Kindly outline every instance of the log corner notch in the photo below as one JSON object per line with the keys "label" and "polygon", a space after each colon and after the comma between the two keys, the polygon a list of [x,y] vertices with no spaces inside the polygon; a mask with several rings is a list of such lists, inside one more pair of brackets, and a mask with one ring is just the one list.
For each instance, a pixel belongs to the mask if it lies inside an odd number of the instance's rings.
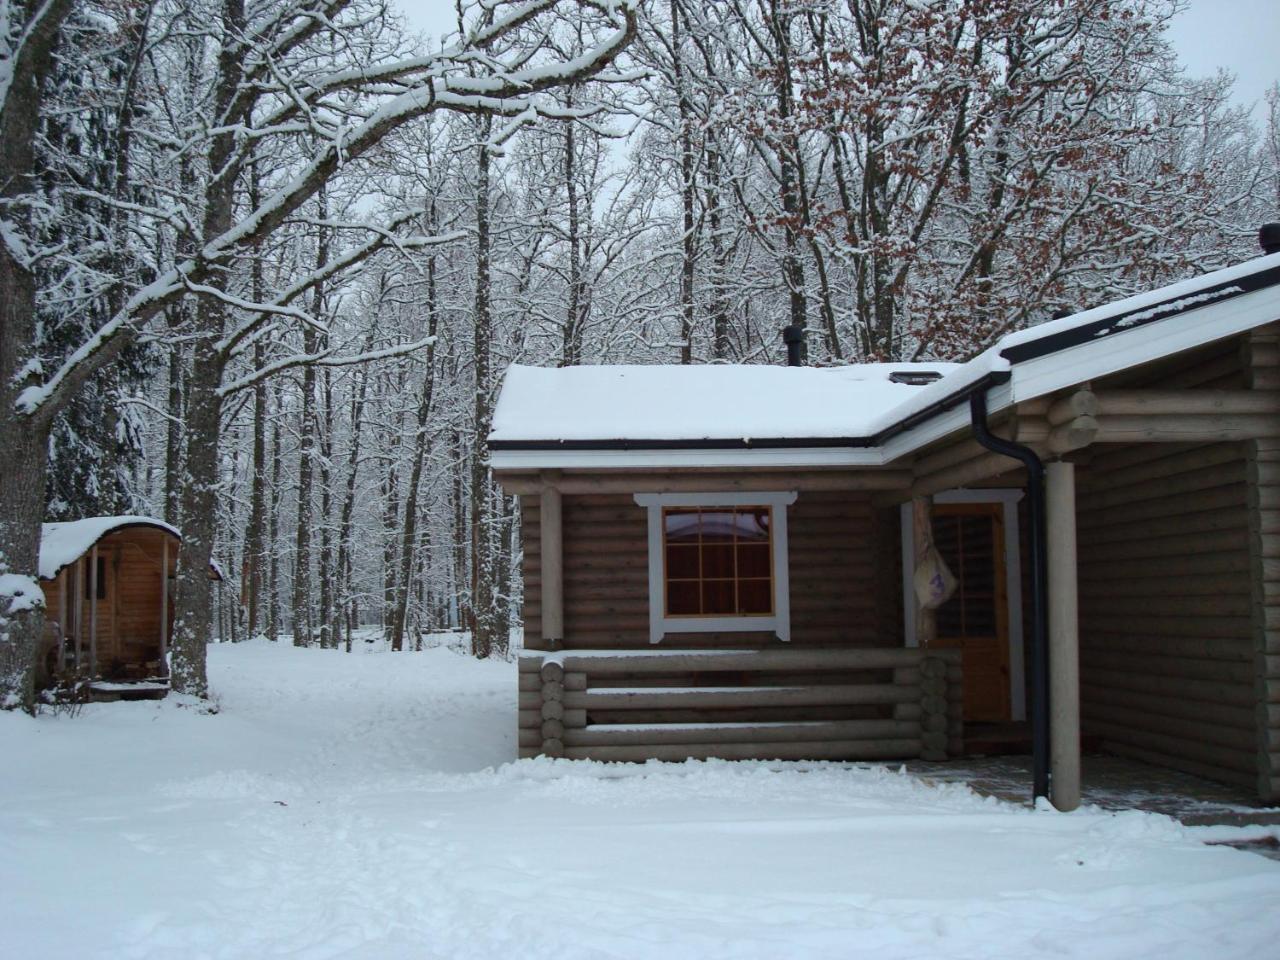
{"label": "log corner notch", "polygon": [[1089,385],[1084,386],[1053,401],[1048,408],[1046,419],[1049,427],[1046,442],[1049,451],[1059,456],[1084,448],[1096,441],[1099,431],[1099,401]]}
{"label": "log corner notch", "polygon": [[558,485],[561,479],[560,471],[548,470],[540,474],[540,506],[539,523],[541,555],[541,632],[545,648],[549,650],[561,649],[564,639],[564,599],[562,496]]}
{"label": "log corner notch", "polygon": [[583,673],[566,671],[563,663],[554,654],[550,657],[526,654],[519,659],[519,714],[518,737],[519,756],[524,759],[537,756],[560,757],[566,756],[566,744],[574,731],[586,726],[586,710],[569,703],[569,698],[586,689],[586,677]]}
{"label": "log corner notch", "polygon": [[542,664],[539,671],[541,682],[541,754],[550,757],[561,757],[564,753],[564,720],[563,691],[564,670],[560,663],[549,661]]}

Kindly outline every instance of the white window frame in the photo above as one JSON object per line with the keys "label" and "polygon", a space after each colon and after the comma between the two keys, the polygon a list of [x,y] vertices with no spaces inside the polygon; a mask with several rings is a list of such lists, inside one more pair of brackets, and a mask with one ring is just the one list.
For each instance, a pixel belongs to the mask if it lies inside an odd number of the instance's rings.
{"label": "white window frame", "polygon": [[[650,644],[657,644],[669,633],[771,632],[781,641],[790,642],[789,580],[787,538],[787,508],[797,500],[796,490],[753,493],[639,493],[634,495],[635,503],[648,509],[649,600],[650,604]],[[767,506],[771,508],[771,548],[773,568],[773,616],[744,615],[712,617],[671,617],[666,615],[665,602],[664,537],[663,509],[669,507],[738,507],[743,506]]]}

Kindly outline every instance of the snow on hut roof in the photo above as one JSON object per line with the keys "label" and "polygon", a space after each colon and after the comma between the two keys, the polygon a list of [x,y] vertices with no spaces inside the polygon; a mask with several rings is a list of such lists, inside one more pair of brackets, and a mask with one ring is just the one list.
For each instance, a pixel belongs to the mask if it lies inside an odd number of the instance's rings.
{"label": "snow on hut roof", "polygon": [[515,365],[508,370],[494,414],[491,442],[552,440],[657,441],[743,440],[792,437],[836,439],[863,435],[866,425],[910,398],[921,387],[891,380],[891,374],[946,374],[958,365],[946,363],[898,363],[821,368],[756,365],[611,365],[544,368]]}
{"label": "snow on hut roof", "polygon": [[57,577],[59,571],[82,556],[106,535],[121,529],[132,527],[151,527],[166,531],[181,540],[181,534],[176,528],[160,519],[135,515],[95,517],[75,521],[43,523],[39,557],[39,577],[44,580],[51,580]]}

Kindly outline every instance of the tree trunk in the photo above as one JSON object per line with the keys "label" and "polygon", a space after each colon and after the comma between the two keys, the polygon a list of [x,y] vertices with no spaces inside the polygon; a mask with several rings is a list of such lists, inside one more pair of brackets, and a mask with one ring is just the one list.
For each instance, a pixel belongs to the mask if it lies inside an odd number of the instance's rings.
{"label": "tree trunk", "polygon": [[[420,490],[423,470],[430,441],[427,426],[434,392],[435,374],[435,342],[426,347],[425,370],[418,403],[413,457],[405,500],[405,512],[401,544],[400,568],[397,589],[397,602],[392,625],[392,649],[403,649],[411,585],[414,581],[414,549],[416,545]],[[436,286],[436,256],[428,257],[427,270],[427,296],[428,336],[436,336],[438,325]],[[433,202],[428,230],[435,231],[435,213]],[[420,648],[420,629],[416,633],[419,640],[414,649]]]}
{"label": "tree trunk", "polygon": [[281,499],[282,469],[279,387],[273,386],[270,392],[273,410],[271,452],[272,469],[269,519],[266,540],[269,557],[267,565],[267,605],[266,618],[268,638],[273,642],[278,640],[281,629],[280,619],[279,558],[279,518]]}
{"label": "tree trunk", "polygon": [[713,357],[718,360],[728,360],[730,355],[728,287],[728,260],[722,234],[723,228],[723,217],[721,173],[719,148],[715,141],[709,139],[706,157],[706,203],[708,214],[708,236],[710,240],[712,265],[710,281],[710,310],[713,329]]}
{"label": "tree trunk", "polygon": [[[214,611],[213,586],[209,573],[215,535],[215,519],[217,514],[218,464],[222,403],[218,390],[222,375],[222,363],[211,337],[197,341],[190,381],[181,509],[185,521],[179,554],[174,603],[175,617],[170,645],[172,689],[204,699],[208,694],[206,647],[212,632]],[[223,306],[215,301],[202,302],[198,312],[203,332],[222,331]]]}
{"label": "tree trunk", "polygon": [[471,533],[472,555],[471,585],[472,653],[480,659],[491,655],[494,636],[493,609],[493,589],[489,531],[489,500],[490,482],[486,440],[491,418],[490,352],[491,330],[490,303],[490,266],[491,244],[489,217],[490,191],[490,150],[487,142],[492,121],[485,117],[478,126],[480,137],[477,164],[476,221],[477,238],[476,257],[476,288],[473,339],[473,360],[475,383],[473,418],[475,431],[471,462]]}
{"label": "tree trunk", "polygon": [[[393,458],[388,461],[387,469],[382,481],[383,509],[383,590],[382,619],[385,640],[392,642],[392,650],[401,649],[394,644],[393,625],[396,606],[396,551],[399,508],[399,481],[397,461]],[[383,448],[390,449],[390,444],[386,443]]]}
{"label": "tree trunk", "polygon": [[334,606],[335,584],[335,562],[333,536],[331,525],[333,498],[332,456],[333,410],[331,370],[325,367],[321,372],[322,421],[319,439],[320,456],[320,548],[318,569],[319,575],[319,643],[324,650],[336,646]]}
{"label": "tree trunk", "polygon": [[[315,522],[314,510],[315,446],[318,428],[316,402],[316,367],[308,363],[303,368],[300,406],[299,475],[295,545],[295,568],[291,603],[294,646],[310,646],[316,639],[312,598],[312,533]],[[303,330],[303,350],[306,355],[314,355],[320,348],[319,335],[309,323]],[[316,267],[320,267],[328,260],[328,231],[322,227],[317,238]],[[324,308],[323,285],[317,285],[313,294],[312,315],[319,318]],[[319,215],[322,220],[327,214],[325,195],[322,189],[319,194]]]}
{"label": "tree trunk", "polygon": [[[266,428],[267,382],[261,379],[253,388],[254,408],[251,471],[250,512],[244,540],[246,635],[251,638],[257,635],[261,625],[265,556],[266,493]],[[251,269],[252,296],[255,302],[261,302],[264,296],[263,271],[259,248],[256,244]],[[249,198],[250,205],[256,208],[260,202],[256,164],[251,168]],[[254,369],[261,369],[265,362],[265,344],[260,337],[254,344],[253,355]]]}
{"label": "tree trunk", "polygon": [[[7,583],[0,593],[0,709],[21,708],[34,713],[37,658],[45,621],[42,592],[37,581],[41,525],[44,511],[44,485],[31,480],[45,476],[48,443],[47,430],[33,430],[28,418],[7,414],[0,418],[0,505],[0,573],[30,579]],[[27,301],[31,308],[22,316],[15,316],[24,306],[19,295],[0,302],[0,356],[10,357],[9,334],[34,315],[34,297]],[[7,294],[22,291],[22,278],[10,274],[13,265],[0,246],[0,289]],[[13,395],[17,386],[6,362],[0,389],[0,403],[7,412],[13,410]]]}
{"label": "tree trunk", "polygon": [[[580,220],[576,176],[576,147],[574,122],[567,122],[564,126],[565,137],[564,168],[568,208],[568,232],[569,258],[568,299],[562,348],[561,367],[580,365],[582,357],[583,266],[581,252]],[[565,104],[570,110],[573,105],[572,88]]]}
{"label": "tree trunk", "polygon": [[[775,148],[778,162],[780,195],[783,215],[784,250],[782,267],[784,283],[788,291],[791,325],[801,328],[807,327],[807,307],[804,270],[799,250],[802,216],[799,188],[799,165],[802,161],[795,136],[786,132],[779,137]],[[784,131],[789,130],[794,112],[790,32],[791,14],[781,9],[780,0],[770,0],[770,29],[775,43],[774,86],[779,122]]]}
{"label": "tree trunk", "polygon": [[[352,541],[354,512],[363,421],[363,413],[367,392],[368,376],[361,370],[351,413],[351,443],[348,455],[346,487],[342,506],[338,538],[339,542],[337,568],[340,588],[339,599],[345,634],[345,652],[351,652],[353,631],[357,626],[355,599],[351,597],[352,575]],[[365,350],[372,349],[374,333],[371,329]]]}
{"label": "tree trunk", "polygon": [[693,358],[692,344],[695,321],[694,287],[696,247],[694,233],[694,212],[695,190],[690,108],[684,82],[680,20],[681,9],[680,0],[671,0],[673,75],[676,87],[679,127],[681,194],[681,264],[680,287],[681,313],[681,364],[690,364]]}
{"label": "tree trunk", "polygon": [[[171,644],[171,684],[175,691],[203,698],[208,695],[206,654],[214,615],[212,582],[209,573],[216,530],[219,452],[221,429],[222,397],[219,391],[226,360],[217,347],[226,327],[227,307],[217,298],[202,297],[195,312],[200,338],[196,340],[187,396],[186,437],[181,502],[183,526],[175,594],[175,619]],[[213,136],[208,155],[210,169],[221,172],[206,187],[203,232],[206,238],[223,235],[235,220],[236,165],[233,161],[239,117],[227,116],[229,131]],[[240,62],[229,43],[220,50],[215,95],[216,115],[224,116],[236,94],[241,77]],[[239,35],[245,28],[244,0],[225,0],[223,8],[224,27],[229,35]]]}
{"label": "tree trunk", "polygon": [[[0,709],[22,708],[34,713],[36,661],[44,628],[43,596],[38,584],[38,558],[43,516],[49,432],[53,418],[47,414],[36,421],[15,411],[17,396],[28,384],[28,364],[37,358],[34,352],[37,280],[30,267],[20,259],[24,248],[16,238],[0,240],[0,452],[0,574],[7,575],[0,592]],[[43,80],[52,68],[52,52],[60,25],[72,8],[71,0],[59,0],[44,11],[46,21],[27,40],[19,56],[6,60],[3,67],[13,75],[0,112],[0,198],[18,198],[33,186],[36,160],[34,138],[38,127]],[[25,24],[14,21],[8,29],[20,32]]]}

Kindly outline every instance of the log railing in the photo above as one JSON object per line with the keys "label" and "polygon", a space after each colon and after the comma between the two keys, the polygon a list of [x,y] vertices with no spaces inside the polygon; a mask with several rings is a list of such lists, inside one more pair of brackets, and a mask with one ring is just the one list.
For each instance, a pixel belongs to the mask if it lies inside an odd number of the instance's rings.
{"label": "log railing", "polygon": [[[962,688],[959,651],[897,648],[853,650],[815,649],[524,652],[519,663],[519,755],[629,761],[719,757],[729,759],[944,759],[962,752]],[[786,714],[784,720],[756,719],[771,712]]]}

